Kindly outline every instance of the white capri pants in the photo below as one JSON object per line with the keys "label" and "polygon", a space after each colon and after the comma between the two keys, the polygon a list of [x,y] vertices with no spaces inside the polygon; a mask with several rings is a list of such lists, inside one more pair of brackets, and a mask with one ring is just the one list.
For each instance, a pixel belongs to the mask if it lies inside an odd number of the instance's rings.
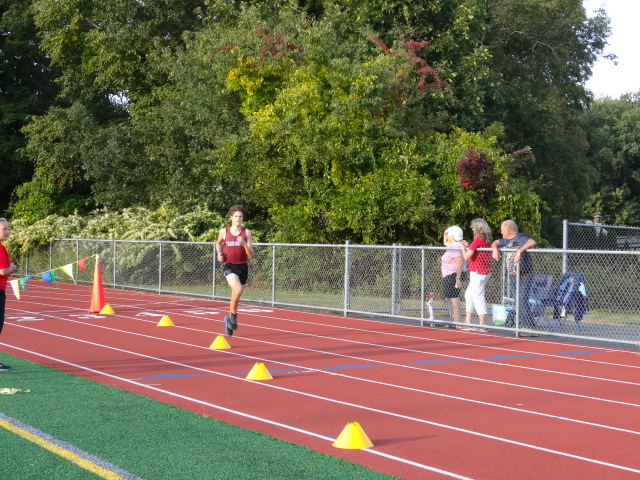
{"label": "white capri pants", "polygon": [[486,292],[486,285],[491,275],[490,273],[484,276],[473,271],[470,274],[470,280],[467,288],[465,292],[465,311],[471,313],[476,313],[479,315],[487,315]]}

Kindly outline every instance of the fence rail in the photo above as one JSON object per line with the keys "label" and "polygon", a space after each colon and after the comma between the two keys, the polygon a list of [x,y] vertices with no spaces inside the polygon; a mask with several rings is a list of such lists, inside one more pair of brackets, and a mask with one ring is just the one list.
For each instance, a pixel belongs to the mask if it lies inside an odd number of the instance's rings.
{"label": "fence rail", "polygon": [[[249,279],[243,295],[243,302],[333,312],[345,315],[371,317],[421,325],[453,326],[449,304],[442,296],[440,258],[446,247],[372,246],[344,244],[329,245],[256,243],[255,258],[250,261]],[[20,261],[20,275],[36,275],[96,254],[100,258],[104,284],[113,287],[227,300],[231,293],[222,276],[216,257],[214,243],[85,239],[56,239],[45,249],[31,253]],[[556,249],[531,249],[536,275],[549,275],[555,287],[564,274],[569,272],[582,274],[589,312],[577,323],[571,315],[559,319],[552,305],[545,306],[536,320],[537,329],[543,334],[567,338],[640,345],[639,252]],[[501,255],[501,260],[492,264],[492,276],[487,286],[488,304],[503,305],[506,298],[513,298],[522,285],[520,280],[511,285],[502,263],[505,255]],[[525,305],[515,302],[516,324],[512,327],[497,325],[489,311],[488,328],[521,335],[520,321]],[[78,282],[92,282],[89,270],[74,272]]]}

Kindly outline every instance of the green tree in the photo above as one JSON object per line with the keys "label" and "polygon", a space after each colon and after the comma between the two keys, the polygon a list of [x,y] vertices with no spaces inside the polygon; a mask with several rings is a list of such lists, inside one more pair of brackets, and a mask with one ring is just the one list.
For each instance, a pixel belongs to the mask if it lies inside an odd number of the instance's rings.
{"label": "green tree", "polygon": [[206,1],[192,0],[158,0],[151,2],[108,0],[61,0],[54,2],[47,0],[34,0],[33,5],[34,18],[42,39],[42,46],[54,65],[61,69],[65,95],[77,101],[96,101],[110,95],[125,95],[131,98],[146,90],[159,79],[149,78],[148,58],[153,51],[180,43],[183,31],[201,29],[206,13]]}
{"label": "green tree", "polygon": [[[344,36],[351,18],[336,10],[315,23],[293,14],[270,20],[274,24],[246,17],[248,24],[261,26],[243,43],[223,51],[236,59],[236,67],[230,70],[227,86],[239,92],[242,103],[241,110],[249,123],[248,156],[243,164],[251,181],[244,190],[256,203],[268,209],[280,241],[333,241],[422,243],[427,237],[438,238],[441,224],[453,216],[445,214],[436,215],[435,205],[441,204],[443,211],[453,203],[445,201],[459,191],[457,185],[434,197],[432,185],[457,167],[450,154],[446,163],[433,162],[433,150],[456,152],[455,159],[465,151],[460,136],[451,138],[434,136],[431,129],[417,132],[403,120],[411,118],[422,126],[436,123],[425,106],[430,90],[439,90],[439,75],[416,53],[428,45],[419,41],[399,42],[391,49],[374,36]],[[492,196],[492,201],[477,192],[469,192],[468,199],[454,212],[459,216],[480,210],[487,214],[520,211],[533,226],[539,218],[537,198],[524,184],[522,190]],[[496,145],[495,138],[484,140],[494,155],[492,161],[499,165],[500,181],[493,184],[491,189],[505,188],[510,172],[503,164],[508,160]]]}
{"label": "green tree", "polygon": [[236,67],[229,72],[228,88],[239,92],[242,103],[241,110],[249,123],[249,155],[245,163],[251,182],[244,190],[258,204],[268,209],[280,240],[323,241],[389,242],[392,238],[415,238],[415,227],[423,224],[429,210],[429,180],[417,174],[415,144],[396,123],[397,113],[410,108],[438,77],[411,50],[423,47],[416,44],[393,51],[373,37],[349,35],[349,16],[336,10],[315,22],[293,13],[285,13],[277,20],[254,31],[254,41],[228,53],[236,56]]}
{"label": "green tree", "polygon": [[493,68],[503,79],[497,101],[486,104],[487,118],[505,125],[505,145],[508,150],[531,147],[536,160],[521,164],[521,173],[529,180],[548,207],[544,212],[543,232],[546,237],[554,238],[563,218],[578,219],[582,213],[581,206],[593,188],[596,172],[587,159],[587,146],[583,126],[584,116],[590,102],[590,97],[584,86],[591,73],[591,67],[603,50],[609,33],[609,20],[601,9],[594,18],[587,18],[581,0],[499,0],[487,2],[489,27],[484,41],[491,54]]}
{"label": "green tree", "polygon": [[[441,134],[428,145],[427,162],[424,168],[429,176],[439,180],[434,183],[434,195],[436,199],[436,217],[440,226],[455,224],[465,227],[473,218],[482,217],[493,227],[497,229],[503,220],[509,218],[514,219],[522,230],[539,239],[542,201],[534,191],[531,184],[517,174],[518,164],[522,159],[531,157],[531,151],[527,149],[509,154],[501,148],[501,140],[504,135],[502,126],[496,124],[479,133],[467,132],[457,128],[450,135]],[[465,171],[461,166],[465,158],[471,153],[480,154],[486,161],[486,170]],[[438,241],[438,235],[432,239]],[[434,233],[439,235],[440,231]]]}
{"label": "green tree", "polygon": [[31,115],[42,115],[53,102],[59,89],[55,83],[56,72],[49,67],[49,62],[46,56],[39,48],[36,29],[29,11],[30,0],[0,0],[0,172],[0,191],[4,192],[0,197],[0,213],[7,209],[11,193],[15,187],[29,180],[33,173],[33,165],[19,153],[26,141],[20,129],[28,122]]}
{"label": "green tree", "polygon": [[[25,151],[38,167],[32,181],[21,188],[16,210],[34,217],[96,205],[119,209],[140,203],[156,208],[169,198],[183,210],[202,203],[221,212],[236,200],[249,205],[253,217],[272,220],[273,239],[292,241],[424,243],[427,238],[439,241],[441,226],[482,215],[495,224],[507,216],[531,225],[527,232],[535,234],[542,203],[532,190],[546,184],[529,171],[538,155],[507,153],[543,136],[526,125],[491,125],[501,105],[537,113],[536,121],[554,120],[553,127],[564,136],[571,111],[565,103],[545,100],[542,86],[525,106],[490,69],[491,53],[485,3],[442,0],[402,6],[401,2],[363,4],[300,2],[312,15],[301,12],[294,2],[212,2],[208,8],[195,2],[144,4],[63,0],[55,5],[39,0],[36,16],[47,52],[63,71],[64,96],[75,102],[38,117],[25,131],[30,139]],[[461,160],[472,150],[484,158],[492,180],[479,188],[465,186],[457,173]],[[157,6],[178,8],[173,12],[156,11]],[[538,111],[535,98],[547,101]],[[525,122],[524,116],[500,117]],[[486,114],[487,104],[496,109]]]}
{"label": "green tree", "polygon": [[433,92],[424,98],[432,112],[446,113],[447,128],[456,127],[471,129],[482,129],[488,125],[484,117],[485,104],[497,96],[500,77],[491,68],[491,53],[483,41],[489,27],[486,16],[486,2],[482,0],[434,0],[410,2],[398,0],[336,0],[337,4],[343,7],[357,27],[365,31],[375,33],[384,43],[391,44],[398,38],[428,43],[428,48],[417,53],[438,72],[444,87],[443,91]]}
{"label": "green tree", "polygon": [[588,216],[598,212],[602,214],[606,223],[626,225],[640,225],[640,140],[638,129],[640,122],[640,93],[624,95],[618,100],[606,98],[595,101],[591,106],[588,116],[588,139],[592,161],[597,168],[599,180],[594,193],[584,205],[584,211]]}
{"label": "green tree", "polygon": [[90,192],[90,184],[86,181],[83,167],[86,154],[85,144],[96,128],[96,123],[86,108],[78,103],[69,108],[53,107],[44,115],[36,118],[22,129],[29,139],[23,151],[36,165],[32,179],[16,189],[16,195],[20,200],[13,205],[12,210],[13,215],[31,222],[51,214],[72,214],[76,209],[87,214],[94,206]]}
{"label": "green tree", "polygon": [[[36,219],[48,214],[90,209],[98,205],[118,208],[149,202],[155,191],[147,186],[160,183],[164,192],[157,204],[171,195],[169,185],[153,179],[172,177],[170,166],[158,166],[153,157],[143,155],[146,139],[131,127],[129,103],[146,96],[153,85],[164,82],[164,78],[155,77],[148,61],[157,51],[182,42],[181,35],[184,30],[200,28],[205,20],[205,2],[164,0],[150,3],[116,1],[64,0],[53,2],[45,1],[23,2],[32,4],[31,12],[40,34],[43,53],[59,69],[62,101],[57,108],[35,119],[35,125],[24,130],[29,142],[24,150],[35,166],[33,178],[15,191],[14,214]],[[119,188],[126,188],[127,195],[116,193]],[[56,141],[49,143],[49,137]]]}

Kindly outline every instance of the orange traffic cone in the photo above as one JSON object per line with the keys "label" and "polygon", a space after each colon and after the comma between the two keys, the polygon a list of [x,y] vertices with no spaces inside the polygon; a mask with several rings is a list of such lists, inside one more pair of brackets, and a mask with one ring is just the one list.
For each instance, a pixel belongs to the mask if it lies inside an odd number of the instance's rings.
{"label": "orange traffic cone", "polygon": [[93,285],[91,302],[90,307],[86,312],[93,313],[100,313],[105,306],[104,293],[100,264],[98,258],[95,263]]}

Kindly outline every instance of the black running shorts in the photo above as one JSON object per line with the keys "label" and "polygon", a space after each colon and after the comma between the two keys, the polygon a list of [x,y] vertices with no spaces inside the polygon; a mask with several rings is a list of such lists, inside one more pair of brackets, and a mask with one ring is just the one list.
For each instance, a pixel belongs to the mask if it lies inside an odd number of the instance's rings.
{"label": "black running shorts", "polygon": [[248,263],[238,264],[232,264],[224,263],[222,267],[222,271],[225,278],[229,275],[234,274],[238,276],[242,286],[246,285],[248,277]]}

